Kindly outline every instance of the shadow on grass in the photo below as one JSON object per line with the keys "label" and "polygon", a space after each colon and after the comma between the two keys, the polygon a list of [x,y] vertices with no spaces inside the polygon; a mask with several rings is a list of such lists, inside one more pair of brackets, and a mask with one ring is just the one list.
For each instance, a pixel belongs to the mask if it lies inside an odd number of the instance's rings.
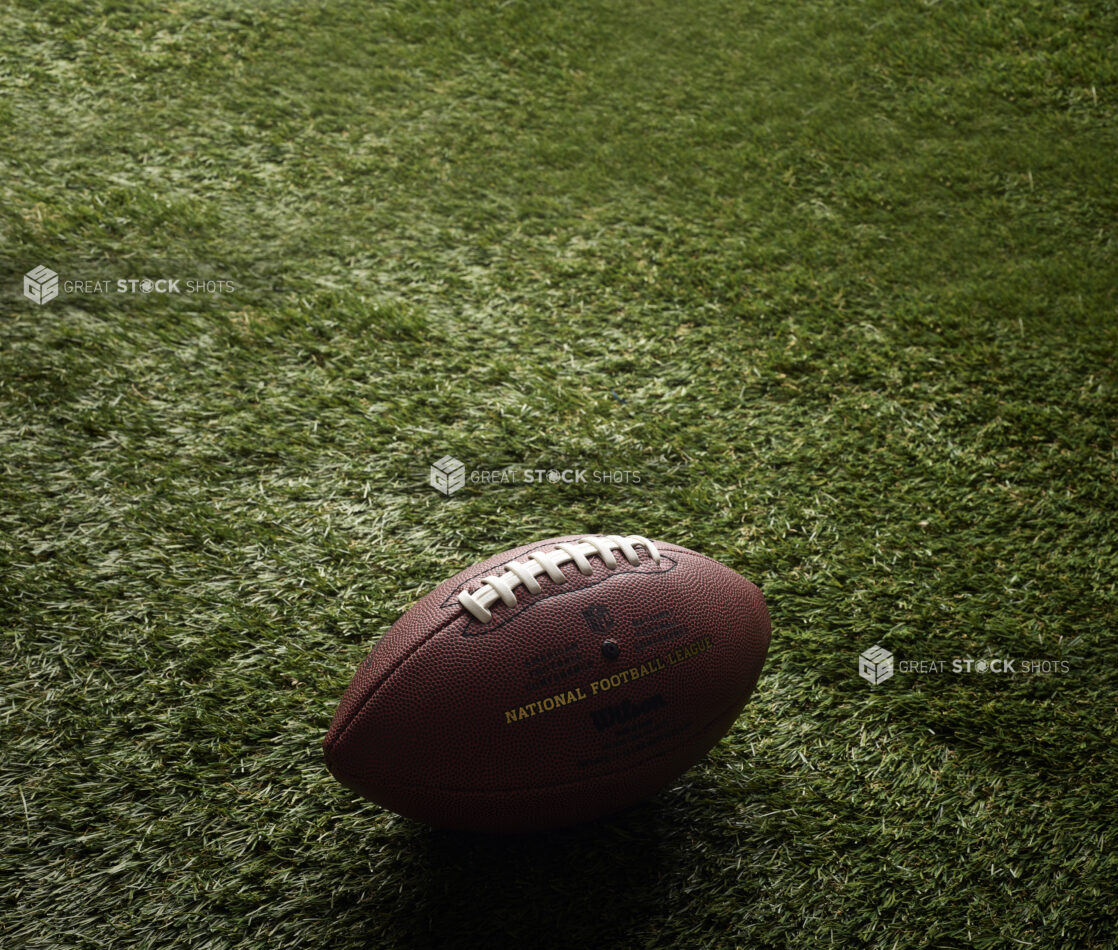
{"label": "shadow on grass", "polygon": [[674,914],[688,899],[686,881],[701,880],[706,857],[701,829],[733,822],[735,803],[693,795],[683,804],[670,792],[607,819],[549,833],[509,836],[468,834],[416,827],[417,833],[406,846],[406,875],[382,883],[382,888],[401,887],[400,895],[372,901],[377,910],[368,935],[376,941],[405,948],[450,948],[484,946],[490,948],[624,947],[655,942],[656,920]]}

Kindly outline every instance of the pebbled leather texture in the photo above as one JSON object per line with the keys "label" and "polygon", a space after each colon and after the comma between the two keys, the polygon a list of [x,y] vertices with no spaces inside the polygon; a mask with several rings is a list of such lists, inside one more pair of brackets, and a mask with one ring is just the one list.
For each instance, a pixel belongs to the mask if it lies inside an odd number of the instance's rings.
{"label": "pebbled leather texture", "polygon": [[562,567],[565,584],[541,575],[538,595],[518,587],[516,605],[494,604],[492,621],[482,624],[467,613],[455,599],[462,589],[473,591],[508,562],[586,535],[549,539],[505,551],[445,581],[404,613],[370,653],[342,698],[324,742],[327,765],[340,782],[393,811],[435,825],[475,831],[519,832],[573,824],[617,810],[652,794],[700,760],[731,727],[755,686],[770,642],[769,615],[760,589],[723,564],[677,545],[659,541],[660,565],[639,545],[640,564],[632,567],[618,551],[616,570],[592,555],[589,577],[570,562]]}

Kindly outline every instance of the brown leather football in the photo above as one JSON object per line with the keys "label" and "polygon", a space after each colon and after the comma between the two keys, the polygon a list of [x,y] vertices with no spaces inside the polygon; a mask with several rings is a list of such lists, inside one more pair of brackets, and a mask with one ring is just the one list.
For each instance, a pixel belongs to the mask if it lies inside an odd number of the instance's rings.
{"label": "brown leather football", "polygon": [[756,684],[769,645],[770,619],[761,590],[725,565],[681,546],[634,536],[573,536],[549,539],[503,552],[447,580],[404,613],[369,654],[343,696],[324,742],[327,766],[340,782],[397,813],[438,826],[474,831],[519,832],[567,825],[604,815],[647,797],[695,764],[730,729]]}

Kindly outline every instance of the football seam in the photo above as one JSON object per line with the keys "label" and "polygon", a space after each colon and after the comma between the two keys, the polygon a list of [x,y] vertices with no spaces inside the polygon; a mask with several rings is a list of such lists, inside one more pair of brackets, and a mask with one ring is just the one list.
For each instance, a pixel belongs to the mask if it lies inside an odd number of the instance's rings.
{"label": "football seam", "polygon": [[[426,644],[444,631],[465,614],[464,609],[461,614],[451,618],[431,631],[396,661],[387,672],[368,691],[362,700],[358,703],[343,727],[339,731],[333,743],[322,746],[329,761],[330,754],[345,737],[378,690],[409,660]],[[685,554],[709,561],[723,568],[727,566],[713,559],[687,549],[676,552],[671,552],[681,556]],[[628,576],[637,572],[625,572],[625,574],[616,576]],[[564,591],[561,593],[571,593],[575,591]],[[415,786],[415,788],[422,788],[426,786]]]}
{"label": "football seam", "polygon": [[[376,693],[392,675],[420,649],[433,638],[443,632],[454,623],[464,616],[468,616],[462,608],[458,607],[461,612],[449,618],[413,645],[407,652],[400,656],[390,668],[368,690],[339,730],[333,742],[328,744],[324,740],[323,747],[324,753],[328,755],[346,735],[356,718],[360,715]],[[521,611],[502,622],[502,625],[537,603],[559,594],[575,592],[570,590],[559,590],[530,604]],[[645,573],[636,571],[627,571],[605,578],[596,584],[604,583],[612,578],[637,573]],[[457,604],[451,599],[452,595],[448,595],[447,599],[442,606],[447,607]],[[482,576],[488,572],[482,571],[476,576]],[[649,573],[668,573],[666,571],[648,572]],[[677,560],[669,571],[679,564]],[[463,584],[458,584],[455,590],[461,588]],[[373,649],[380,643],[379,639]],[[471,624],[467,620],[467,628]],[[582,590],[587,588],[576,588]]]}
{"label": "football seam", "polygon": [[[458,606],[457,596],[462,590],[466,590],[474,581],[493,574],[503,568],[503,563],[490,568],[479,569],[450,589],[440,607],[447,607]],[[511,560],[521,561],[529,557],[534,553],[555,547],[556,544],[561,543],[563,538],[579,538],[585,536],[558,536],[559,540],[545,539]]]}
{"label": "football seam", "polygon": [[[678,566],[678,560],[666,555],[661,558],[671,562],[670,567],[654,570],[633,569],[616,571],[582,586],[573,588],[565,588],[556,582],[552,585],[556,588],[542,596],[532,595],[521,595],[537,597],[522,607],[513,607],[513,612],[494,623],[489,622],[485,623],[470,618],[460,635],[464,637],[478,637],[497,630],[520,617],[530,609],[543,602],[560,596],[576,594],[621,578],[636,575],[654,576],[669,573]],[[494,609],[498,611],[502,604],[494,604]]]}
{"label": "football seam", "polygon": [[[338,732],[333,742],[328,745],[324,742],[324,750],[328,755],[346,735],[355,720],[361,713],[377,691],[387,680],[423,646],[461,618],[461,614],[449,618],[418,641],[405,653],[401,655],[385,673],[371,686]],[[372,648],[375,650],[383,638],[383,635]]]}

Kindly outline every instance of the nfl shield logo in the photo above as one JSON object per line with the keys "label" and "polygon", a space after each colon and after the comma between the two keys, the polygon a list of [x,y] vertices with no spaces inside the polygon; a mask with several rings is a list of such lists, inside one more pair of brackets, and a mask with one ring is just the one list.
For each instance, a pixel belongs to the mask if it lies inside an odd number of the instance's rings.
{"label": "nfl shield logo", "polygon": [[613,626],[613,620],[607,607],[603,605],[592,605],[581,612],[591,629],[596,632],[605,632]]}

